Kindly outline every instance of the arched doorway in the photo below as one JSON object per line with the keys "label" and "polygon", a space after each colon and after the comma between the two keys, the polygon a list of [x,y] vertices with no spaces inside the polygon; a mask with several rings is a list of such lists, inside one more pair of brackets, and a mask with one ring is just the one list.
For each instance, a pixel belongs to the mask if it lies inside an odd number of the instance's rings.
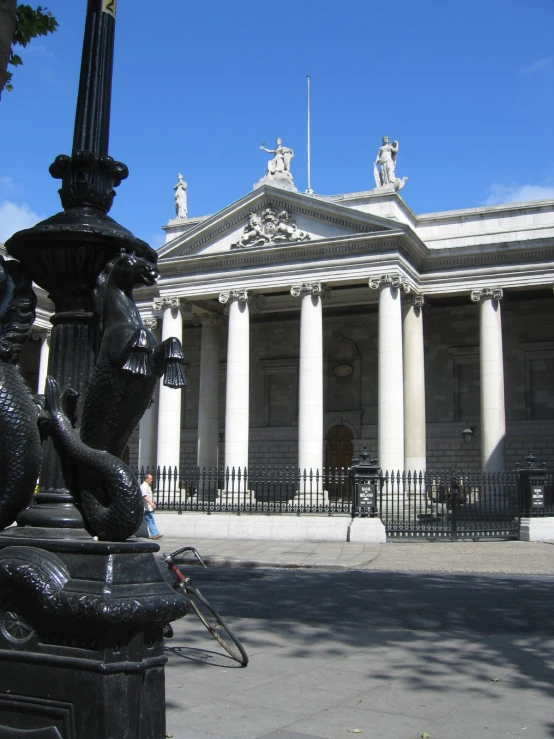
{"label": "arched doorway", "polygon": [[326,464],[328,480],[327,488],[331,497],[340,498],[344,498],[345,494],[348,489],[348,485],[343,476],[343,469],[350,467],[354,455],[353,450],[353,432],[349,427],[341,424],[331,427],[327,433],[326,442]]}

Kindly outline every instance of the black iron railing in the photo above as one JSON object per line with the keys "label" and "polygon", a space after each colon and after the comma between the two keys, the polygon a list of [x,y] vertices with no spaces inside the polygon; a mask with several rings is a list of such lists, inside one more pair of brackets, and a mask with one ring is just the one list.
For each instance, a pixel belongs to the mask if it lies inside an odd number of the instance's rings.
{"label": "black iron railing", "polygon": [[429,470],[424,473],[388,473],[382,476],[379,500],[379,514],[389,536],[399,538],[404,537],[438,538],[517,538],[522,510],[522,498],[519,476],[516,472],[491,473],[438,471]]}
{"label": "black iron railing", "polygon": [[259,467],[243,469],[155,468],[142,468],[140,472],[141,480],[148,471],[153,475],[153,491],[159,510],[222,512],[229,511],[237,512],[340,513],[350,513],[352,508],[352,489],[347,469],[325,469],[322,473],[303,471],[289,467]]}
{"label": "black iron railing", "polygon": [[[381,518],[390,536],[446,536],[453,538],[518,535],[520,516],[554,516],[554,479],[551,472],[544,477],[545,494],[543,507],[530,507],[526,501],[518,471],[491,473],[428,470],[424,472],[384,472],[376,479],[377,489],[375,514]],[[318,514],[351,514],[355,506],[355,487],[347,468],[326,468],[320,473],[285,467],[260,467],[245,470],[227,469],[171,468],[141,469],[141,479],[147,471],[153,474],[153,491],[159,509],[182,513],[186,511]]]}

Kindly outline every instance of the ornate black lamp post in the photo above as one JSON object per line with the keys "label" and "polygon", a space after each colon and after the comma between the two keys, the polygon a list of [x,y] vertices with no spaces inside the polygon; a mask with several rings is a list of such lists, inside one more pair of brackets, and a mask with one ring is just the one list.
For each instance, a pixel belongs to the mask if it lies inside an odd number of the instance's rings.
{"label": "ornate black lamp post", "polygon": [[[18,261],[0,265],[0,449],[5,468],[0,469],[0,529],[17,519],[18,525],[0,533],[0,737],[32,736],[38,739],[130,738],[157,739],[165,735],[163,624],[186,613],[186,601],[167,584],[156,561],[157,544],[130,539],[141,518],[141,500],[136,479],[118,458],[129,436],[147,406],[158,377],[165,373],[165,385],[183,386],[180,345],[172,338],[160,345],[142,323],[132,297],[133,287],[156,281],[156,252],[107,215],[120,182],[129,175],[126,166],[108,156],[109,125],[115,12],[115,0],[88,0],[87,14],[72,156],[58,155],[49,172],[62,181],[60,196],[64,210],[29,230],[18,232],[6,244],[7,252]],[[32,321],[34,298],[27,275],[47,291],[55,304],[45,408],[40,420],[15,371],[16,357]],[[39,491],[28,508],[40,456],[37,419],[47,440],[43,443]]]}

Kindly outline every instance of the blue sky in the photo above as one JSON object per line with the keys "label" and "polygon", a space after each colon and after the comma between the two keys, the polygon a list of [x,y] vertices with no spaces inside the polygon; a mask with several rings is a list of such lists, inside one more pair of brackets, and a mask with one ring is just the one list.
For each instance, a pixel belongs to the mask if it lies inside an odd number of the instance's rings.
{"label": "blue sky", "polygon": [[[363,0],[265,3],[242,0],[236,3],[182,0],[118,0],[110,154],[128,165],[131,177],[120,185],[111,216],[156,247],[164,240],[160,228],[173,214],[173,187],[181,171],[189,185],[189,217],[213,213],[246,194],[264,173],[268,156],[258,149],[263,141],[269,149],[278,135],[296,153],[291,167],[298,190],[306,189],[306,75],[310,73],[312,85],[312,186],[316,193],[331,194],[369,189],[373,186],[372,163],[383,134],[400,142],[396,175],[410,178],[401,196],[415,213],[471,207],[483,204],[554,197],[554,2],[550,0],[467,0],[463,3],[400,0],[390,4]],[[70,153],[86,1],[82,0],[49,0],[46,4],[61,24],[55,35],[34,41],[22,54],[24,65],[14,72],[14,92],[4,93],[0,105],[0,242],[13,232],[59,210],[58,183],[48,175],[48,167],[58,153]]]}

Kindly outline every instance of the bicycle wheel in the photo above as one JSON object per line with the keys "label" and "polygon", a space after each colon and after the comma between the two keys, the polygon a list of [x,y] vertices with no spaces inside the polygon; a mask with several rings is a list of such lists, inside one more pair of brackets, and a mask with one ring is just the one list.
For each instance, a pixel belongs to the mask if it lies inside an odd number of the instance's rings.
{"label": "bicycle wheel", "polygon": [[241,665],[245,667],[248,663],[248,656],[243,646],[224,621],[198,589],[189,583],[182,585],[190,601],[191,607],[207,629],[231,657]]}

